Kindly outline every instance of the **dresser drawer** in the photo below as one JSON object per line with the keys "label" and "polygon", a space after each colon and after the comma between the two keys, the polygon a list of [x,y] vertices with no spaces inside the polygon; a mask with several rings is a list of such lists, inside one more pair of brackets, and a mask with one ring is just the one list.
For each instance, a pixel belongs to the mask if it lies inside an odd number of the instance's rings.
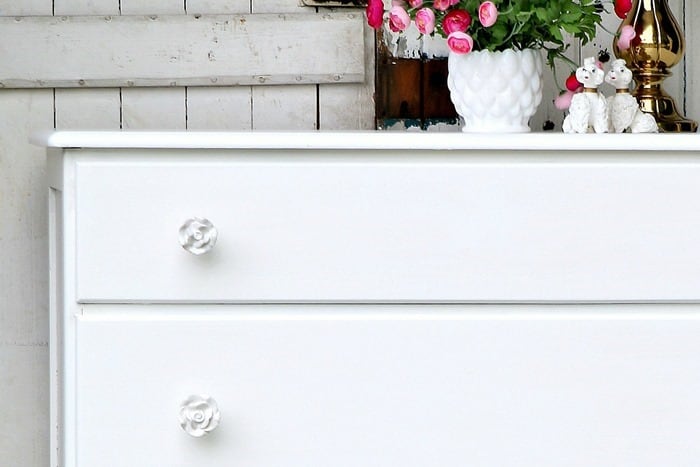
{"label": "dresser drawer", "polygon": [[[77,323],[77,358],[75,432],[67,432],[68,442],[76,439],[77,467],[109,466],[114,467],[267,467],[271,466],[408,467],[518,466],[523,467],[657,466],[696,467],[700,452],[698,364],[700,323],[696,310],[677,306],[482,306],[347,306],[185,307],[132,305],[128,313],[87,306]],[[209,396],[219,409],[218,426],[202,437],[191,436],[180,425],[181,406],[192,396]],[[191,430],[210,426],[204,413],[199,424],[185,423]]]}
{"label": "dresser drawer", "polygon": [[[700,166],[695,164],[646,162],[627,164],[622,161],[557,163],[555,158],[522,153],[515,159],[500,155],[459,154],[418,157],[391,153],[358,152],[356,159],[320,150],[309,154],[293,150],[283,158],[266,152],[238,155],[210,150],[195,154],[185,151],[168,155],[168,163],[162,163],[156,151],[136,156],[117,152],[97,158],[81,157],[76,162],[76,252],[77,300],[84,302],[254,302],[599,301],[700,300],[700,218],[696,208],[700,195]],[[207,254],[193,255],[181,247],[178,238],[180,227],[189,218],[209,219],[218,233],[216,245]]]}

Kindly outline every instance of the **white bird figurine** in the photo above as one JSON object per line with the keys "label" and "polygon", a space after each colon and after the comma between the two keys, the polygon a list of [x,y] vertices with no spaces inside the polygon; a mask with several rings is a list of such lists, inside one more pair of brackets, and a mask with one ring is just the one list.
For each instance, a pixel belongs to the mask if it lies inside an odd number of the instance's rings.
{"label": "white bird figurine", "polygon": [[612,85],[616,88],[616,95],[608,97],[608,102],[610,126],[610,131],[617,133],[621,133],[628,130],[634,133],[654,133],[658,132],[658,126],[656,121],[652,115],[644,112],[640,109],[637,100],[629,91],[629,86],[632,81],[633,77],[631,70],[627,67],[624,59],[618,59],[612,62],[611,68],[606,75],[605,82]]}
{"label": "white bird figurine", "polygon": [[587,133],[593,131],[597,133],[607,133],[609,128],[609,116],[607,107],[608,103],[604,95],[598,92],[598,87],[604,82],[605,74],[598,66],[594,57],[584,59],[584,65],[576,70],[576,79],[585,86],[583,92],[574,95],[572,99],[568,114],[563,123],[563,132],[568,133]]}

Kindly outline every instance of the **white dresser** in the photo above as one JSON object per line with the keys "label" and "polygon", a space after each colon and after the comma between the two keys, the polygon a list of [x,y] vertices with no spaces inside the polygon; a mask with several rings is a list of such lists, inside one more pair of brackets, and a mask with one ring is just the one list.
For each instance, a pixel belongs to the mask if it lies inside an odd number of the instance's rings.
{"label": "white dresser", "polygon": [[696,135],[491,135],[384,133],[163,133],[57,132],[41,140],[49,149],[51,231],[53,467],[697,467],[700,463],[700,138]]}

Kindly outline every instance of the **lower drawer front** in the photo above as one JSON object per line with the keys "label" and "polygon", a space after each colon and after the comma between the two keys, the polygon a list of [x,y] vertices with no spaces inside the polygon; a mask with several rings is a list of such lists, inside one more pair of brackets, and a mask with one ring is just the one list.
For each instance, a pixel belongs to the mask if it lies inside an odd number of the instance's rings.
{"label": "lower drawer front", "polygon": [[[695,214],[700,190],[700,166],[675,163],[566,163],[533,161],[523,154],[514,161],[496,157],[482,160],[453,156],[406,160],[365,153],[340,159],[331,153],[301,159],[272,157],[264,154],[250,160],[219,159],[199,154],[166,162],[144,156],[136,164],[115,154],[105,162],[80,162],[77,172],[77,299],[84,302],[238,302],[299,302],[316,301],[339,302],[625,301],[700,300],[700,216]],[[178,244],[179,226],[192,217],[209,219],[219,233],[212,251],[195,257]]]}
{"label": "lower drawer front", "polygon": [[[411,307],[395,308],[323,307],[285,309],[284,314],[266,307],[226,313],[215,309],[196,309],[197,313],[132,311],[127,319],[118,313],[87,311],[78,323],[77,432],[77,467],[273,467],[465,467],[657,466],[696,467],[700,454],[700,363],[699,314],[680,313],[671,308],[547,307],[528,306],[505,308]],[[211,395],[220,409],[220,424],[201,438],[190,436],[179,425],[180,404],[191,395]]]}

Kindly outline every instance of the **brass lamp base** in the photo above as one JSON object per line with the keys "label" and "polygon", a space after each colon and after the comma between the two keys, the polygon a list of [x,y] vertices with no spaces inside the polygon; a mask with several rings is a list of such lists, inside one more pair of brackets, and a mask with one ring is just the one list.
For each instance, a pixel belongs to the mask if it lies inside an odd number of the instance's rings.
{"label": "brass lamp base", "polygon": [[628,67],[632,70],[637,87],[634,93],[643,111],[651,114],[655,117],[660,131],[669,132],[696,132],[698,127],[698,123],[679,114],[675,101],[662,88],[662,81],[671,75],[670,69],[681,61],[685,48],[685,40],[682,30],[673,15],[667,0],[634,0],[630,10],[618,29],[618,35],[624,27],[633,27],[636,35],[628,49],[620,50],[617,39],[613,43],[613,49],[617,57],[625,60]]}
{"label": "brass lamp base", "polygon": [[640,108],[645,112],[652,114],[655,118],[660,131],[667,132],[696,132],[698,128],[698,123],[681,115],[678,111],[674,99],[667,94],[661,88],[657,88],[659,92],[652,94],[646,93],[644,87],[639,87],[634,94],[640,104]]}

